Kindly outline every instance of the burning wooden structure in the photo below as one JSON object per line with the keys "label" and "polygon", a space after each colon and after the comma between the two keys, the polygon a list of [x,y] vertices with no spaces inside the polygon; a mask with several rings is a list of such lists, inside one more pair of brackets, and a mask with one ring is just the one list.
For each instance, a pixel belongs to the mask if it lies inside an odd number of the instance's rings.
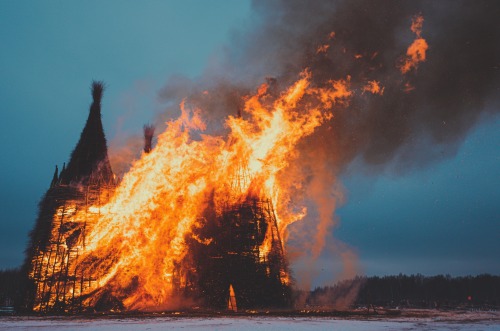
{"label": "burning wooden structure", "polygon": [[[225,206],[224,211],[220,216],[213,212],[213,204],[209,204],[203,216],[204,224],[188,241],[193,253],[191,256],[193,268],[177,279],[195,279],[194,287],[203,297],[208,307],[221,309],[227,306],[231,311],[236,305],[241,309],[278,308],[290,307],[291,301],[290,285],[288,279],[288,272],[281,240],[272,203],[269,199],[248,198],[247,200],[232,206]],[[270,247],[262,247],[266,235],[270,236]],[[188,282],[183,286],[191,286]],[[181,285],[176,287],[182,289]]]}
{"label": "burning wooden structure", "polygon": [[[119,291],[102,281],[118,261],[112,250],[105,256],[81,256],[89,244],[88,234],[103,217],[114,217],[102,209],[112,197],[118,185],[108,158],[106,141],[101,120],[101,101],[104,85],[96,81],[92,85],[93,101],[86,124],[68,164],[59,174],[57,167],[50,187],[41,201],[37,222],[31,234],[31,241],[27,251],[27,262],[28,277],[32,286],[28,292],[29,308],[39,312],[60,312],[103,311],[131,309],[122,303],[134,291],[142,285],[133,270],[127,270],[127,277],[131,277],[129,284]],[[188,249],[184,257],[175,263],[172,274],[167,278],[176,297],[193,299],[197,304],[209,309],[225,309],[232,301],[232,309],[253,309],[269,307],[283,308],[290,305],[290,283],[285,256],[275,213],[271,199],[248,196],[244,201],[223,204],[222,210],[216,210],[213,195],[206,198],[206,207],[199,217],[196,227],[183,238]],[[151,153],[154,127],[144,126],[145,153]],[[165,254],[160,250],[156,254]]]}
{"label": "burning wooden structure", "polygon": [[[95,223],[100,215],[100,207],[107,202],[116,185],[108,158],[106,141],[101,120],[101,101],[104,85],[100,82],[93,82],[92,87],[93,102],[90,108],[89,116],[78,143],[73,152],[67,167],[63,167],[59,175],[57,167],[49,189],[41,200],[38,218],[35,227],[31,233],[30,245],[27,250],[27,262],[32,264],[28,267],[29,277],[33,286],[28,293],[29,307],[40,312],[67,311],[69,307],[83,310],[81,293],[96,286],[91,271],[76,267],[74,263],[85,247],[87,229]],[[83,213],[84,217],[77,219],[71,217],[77,213]]]}

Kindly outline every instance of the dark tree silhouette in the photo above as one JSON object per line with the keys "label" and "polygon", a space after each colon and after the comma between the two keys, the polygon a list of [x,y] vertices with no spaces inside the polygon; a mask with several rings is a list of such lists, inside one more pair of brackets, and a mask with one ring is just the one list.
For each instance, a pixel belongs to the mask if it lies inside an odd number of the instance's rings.
{"label": "dark tree silhouette", "polygon": [[350,301],[351,305],[370,307],[372,306],[418,308],[457,308],[461,307],[494,308],[500,307],[500,277],[487,274],[462,277],[452,277],[448,275],[440,275],[429,277],[419,274],[409,276],[401,274],[396,276],[372,277],[357,277],[351,280],[341,282],[332,287],[320,287],[311,292],[307,303],[314,306],[333,306],[345,296],[346,290],[355,287],[360,288],[357,297]]}

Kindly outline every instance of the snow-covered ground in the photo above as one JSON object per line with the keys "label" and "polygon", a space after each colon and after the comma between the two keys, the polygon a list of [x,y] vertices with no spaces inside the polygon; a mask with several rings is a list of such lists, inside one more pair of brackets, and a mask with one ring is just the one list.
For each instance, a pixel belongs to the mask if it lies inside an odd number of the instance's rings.
{"label": "snow-covered ground", "polygon": [[73,330],[105,330],[109,331],[148,330],[152,331],[161,330],[239,330],[285,330],[289,331],[302,330],[342,330],[349,331],[382,330],[386,331],[395,330],[431,330],[435,331],[448,330],[500,330],[500,312],[468,312],[460,314],[441,314],[437,316],[425,317],[372,318],[368,319],[352,319],[325,317],[280,317],[252,316],[244,317],[240,316],[230,317],[156,317],[140,318],[136,317],[116,318],[91,318],[63,317],[59,318],[37,317],[0,317],[0,330],[54,330],[58,331]]}

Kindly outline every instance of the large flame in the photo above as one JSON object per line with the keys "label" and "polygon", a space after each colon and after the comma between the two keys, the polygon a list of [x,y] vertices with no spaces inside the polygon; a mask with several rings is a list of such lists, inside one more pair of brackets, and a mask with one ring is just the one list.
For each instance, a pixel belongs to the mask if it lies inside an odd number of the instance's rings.
{"label": "large flame", "polygon": [[[181,117],[167,123],[167,129],[158,136],[157,146],[148,154],[144,153],[133,165],[106,204],[66,214],[76,222],[94,213],[94,222],[87,222],[87,234],[78,257],[70,267],[69,274],[79,270],[91,275],[92,282],[89,286],[71,295],[91,300],[101,291],[109,291],[122,300],[125,309],[143,309],[165,305],[172,298],[174,289],[173,278],[176,265],[182,262],[189,249],[185,241],[186,235],[193,235],[202,245],[211,238],[197,238],[193,231],[199,224],[200,217],[207,204],[207,197],[212,194],[216,210],[244,201],[248,197],[268,198],[276,207],[276,221],[280,234],[284,238],[287,226],[305,216],[306,208],[298,208],[299,212],[290,211],[281,201],[289,201],[289,194],[278,176],[296,156],[295,148],[300,139],[310,134],[326,120],[331,118],[331,106],[350,97],[349,80],[331,81],[327,87],[318,88],[311,86],[311,74],[305,70],[299,79],[286,91],[274,99],[269,94],[267,85],[263,84],[255,94],[245,98],[244,112],[242,116],[229,116],[225,121],[230,133],[225,137],[202,134],[205,126],[198,109],[191,109],[185,102],[181,103]],[[271,248],[271,236],[268,232],[261,247],[261,258],[265,259]]]}

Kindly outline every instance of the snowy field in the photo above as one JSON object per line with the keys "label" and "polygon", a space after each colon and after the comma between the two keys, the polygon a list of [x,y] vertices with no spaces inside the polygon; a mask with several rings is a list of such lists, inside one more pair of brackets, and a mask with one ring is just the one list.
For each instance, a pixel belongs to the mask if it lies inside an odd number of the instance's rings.
{"label": "snowy field", "polygon": [[285,330],[289,331],[300,330],[338,330],[353,331],[382,330],[386,331],[397,330],[431,330],[435,331],[448,330],[500,330],[500,312],[463,312],[459,314],[455,313],[434,314],[427,317],[399,317],[395,318],[373,317],[366,319],[335,318],[331,317],[268,317],[264,316],[206,317],[149,317],[145,318],[133,317],[119,318],[115,317],[97,318],[63,317],[56,318],[40,317],[0,317],[0,330],[54,330],[58,331],[83,330],[116,330],[120,331],[139,330],[250,330]]}

